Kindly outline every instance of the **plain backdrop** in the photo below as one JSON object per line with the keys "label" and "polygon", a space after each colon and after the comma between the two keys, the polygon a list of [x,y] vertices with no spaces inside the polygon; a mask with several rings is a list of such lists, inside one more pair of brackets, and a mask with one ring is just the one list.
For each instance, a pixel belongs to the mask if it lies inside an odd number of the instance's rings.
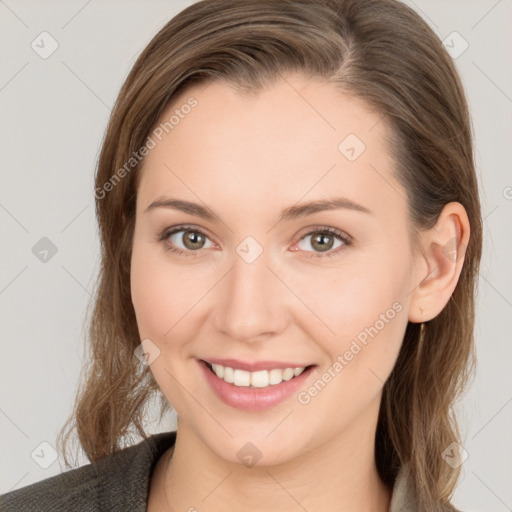
{"label": "plain backdrop", "polygon": [[[61,473],[60,462],[54,458],[55,437],[71,409],[84,351],[84,315],[98,267],[99,245],[94,214],[93,177],[98,154],[111,107],[134,60],[153,36],[171,17],[192,2],[152,0],[83,0],[57,1],[0,0],[0,127],[1,167],[0,205],[1,253],[0,288],[1,332],[0,456],[1,464],[0,494]],[[460,405],[464,444],[467,456],[453,503],[464,511],[512,511],[512,334],[512,58],[512,0],[418,0],[406,2],[419,12],[449,48],[461,74],[468,95],[475,133],[475,148],[485,229],[484,254],[480,273],[476,330],[478,361],[477,376]],[[175,428],[172,414],[162,425],[148,420],[149,433]]]}

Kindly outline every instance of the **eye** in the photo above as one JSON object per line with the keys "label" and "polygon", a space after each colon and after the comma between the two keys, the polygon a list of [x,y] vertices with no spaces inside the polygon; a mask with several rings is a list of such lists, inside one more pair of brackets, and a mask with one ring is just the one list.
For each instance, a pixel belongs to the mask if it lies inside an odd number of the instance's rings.
{"label": "eye", "polygon": [[[300,249],[309,252],[313,252],[310,257],[330,257],[338,254],[343,248],[343,246],[347,246],[351,244],[351,240],[349,236],[342,232],[333,228],[321,227],[310,232],[300,239],[300,240],[297,244]],[[309,247],[313,247],[314,251],[309,251]]]}
{"label": "eye", "polygon": [[[172,228],[167,228],[158,236],[157,241],[163,244],[165,250],[178,254],[186,256],[198,256],[202,249],[208,248],[215,245],[203,231],[193,226],[179,226]],[[318,227],[308,233],[299,240],[291,250],[297,251],[296,247],[306,252],[312,252],[311,257],[330,257],[339,254],[343,249],[343,247],[351,245],[351,237],[348,235],[336,229],[327,227]],[[309,251],[309,247],[313,247],[313,251]]]}
{"label": "eye", "polygon": [[202,231],[197,228],[189,226],[181,226],[165,230],[159,237],[158,241],[162,242],[166,250],[187,256],[196,256],[200,249],[211,247],[213,244],[210,240],[210,245],[205,245],[209,240],[208,236]]}

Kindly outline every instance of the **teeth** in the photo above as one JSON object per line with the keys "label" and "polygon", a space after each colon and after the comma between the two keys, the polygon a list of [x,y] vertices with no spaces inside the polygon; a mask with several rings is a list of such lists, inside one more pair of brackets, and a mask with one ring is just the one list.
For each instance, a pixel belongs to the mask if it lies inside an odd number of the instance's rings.
{"label": "teeth", "polygon": [[305,367],[297,368],[276,369],[251,372],[243,370],[226,367],[216,364],[212,364],[211,366],[216,375],[225,382],[232,383],[236,386],[243,387],[251,387],[262,388],[279,384],[283,381],[287,381],[300,375],[305,369]]}
{"label": "teeth", "polygon": [[295,368],[294,371],[294,376],[296,377],[300,375],[305,369],[305,367],[301,367],[303,368]]}
{"label": "teeth", "polygon": [[283,379],[283,374],[282,370],[278,369],[273,369],[268,372],[269,374],[269,380],[270,384],[275,385],[281,383]]}
{"label": "teeth", "polygon": [[234,381],[233,383],[238,386],[247,386],[247,387],[251,385],[251,373],[243,370],[235,369],[234,372]]}
{"label": "teeth", "polygon": [[[265,370],[261,371],[259,371],[248,374],[250,375],[250,382],[253,387],[257,387],[261,388],[269,386],[269,372]],[[250,373],[248,372],[243,372],[246,373]]]}
{"label": "teeth", "polygon": [[[218,368],[219,370],[213,368],[219,378],[223,378],[226,382],[231,383],[235,382],[234,381],[234,371],[232,368],[228,367],[223,367],[219,365],[212,365],[212,367],[214,366]],[[222,375],[223,372],[223,377]]]}
{"label": "teeth", "polygon": [[294,369],[290,368],[286,368],[283,372],[283,380],[287,381],[293,378],[294,376]]}

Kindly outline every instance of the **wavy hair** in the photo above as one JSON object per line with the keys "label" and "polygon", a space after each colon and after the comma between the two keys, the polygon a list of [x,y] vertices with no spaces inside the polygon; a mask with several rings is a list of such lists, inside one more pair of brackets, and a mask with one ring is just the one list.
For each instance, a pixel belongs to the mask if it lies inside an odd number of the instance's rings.
{"label": "wavy hair", "polygon": [[465,207],[472,232],[459,280],[450,300],[438,316],[423,324],[409,323],[395,367],[384,386],[375,442],[376,465],[382,480],[391,486],[400,468],[406,466],[422,512],[454,510],[449,503],[459,474],[442,460],[442,451],[460,436],[453,407],[474,371],[474,304],[482,246],[482,223],[472,144],[472,128],[465,94],[456,67],[437,36],[416,12],[397,0],[202,0],[181,11],[156,34],[136,61],[119,92],[104,138],[95,177],[96,212],[100,231],[101,264],[88,321],[88,359],[83,368],[73,411],[58,436],[58,446],[66,462],[71,434],[76,432],[80,446],[91,462],[121,449],[123,439],[131,433],[146,439],[144,420],[151,395],[160,398],[160,416],[170,408],[147,366],[141,365],[133,354],[140,341],[130,290],[130,265],[138,178],[144,159],[125,165],[144,145],[171,98],[188,86],[222,78],[243,92],[256,92],[288,72],[299,72],[308,77],[324,79],[366,102],[390,126],[391,150],[396,174],[406,191],[413,233],[433,226],[445,204],[456,200]]}

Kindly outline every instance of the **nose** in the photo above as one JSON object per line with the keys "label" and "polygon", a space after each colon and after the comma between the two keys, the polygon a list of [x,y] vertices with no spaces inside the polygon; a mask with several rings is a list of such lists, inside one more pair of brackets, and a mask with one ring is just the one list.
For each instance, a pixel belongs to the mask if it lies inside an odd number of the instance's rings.
{"label": "nose", "polygon": [[277,335],[284,330],[289,318],[287,290],[283,284],[269,268],[265,251],[256,261],[249,263],[237,255],[234,256],[231,270],[218,286],[215,299],[215,326],[217,330],[235,340],[247,342],[264,340]]}

